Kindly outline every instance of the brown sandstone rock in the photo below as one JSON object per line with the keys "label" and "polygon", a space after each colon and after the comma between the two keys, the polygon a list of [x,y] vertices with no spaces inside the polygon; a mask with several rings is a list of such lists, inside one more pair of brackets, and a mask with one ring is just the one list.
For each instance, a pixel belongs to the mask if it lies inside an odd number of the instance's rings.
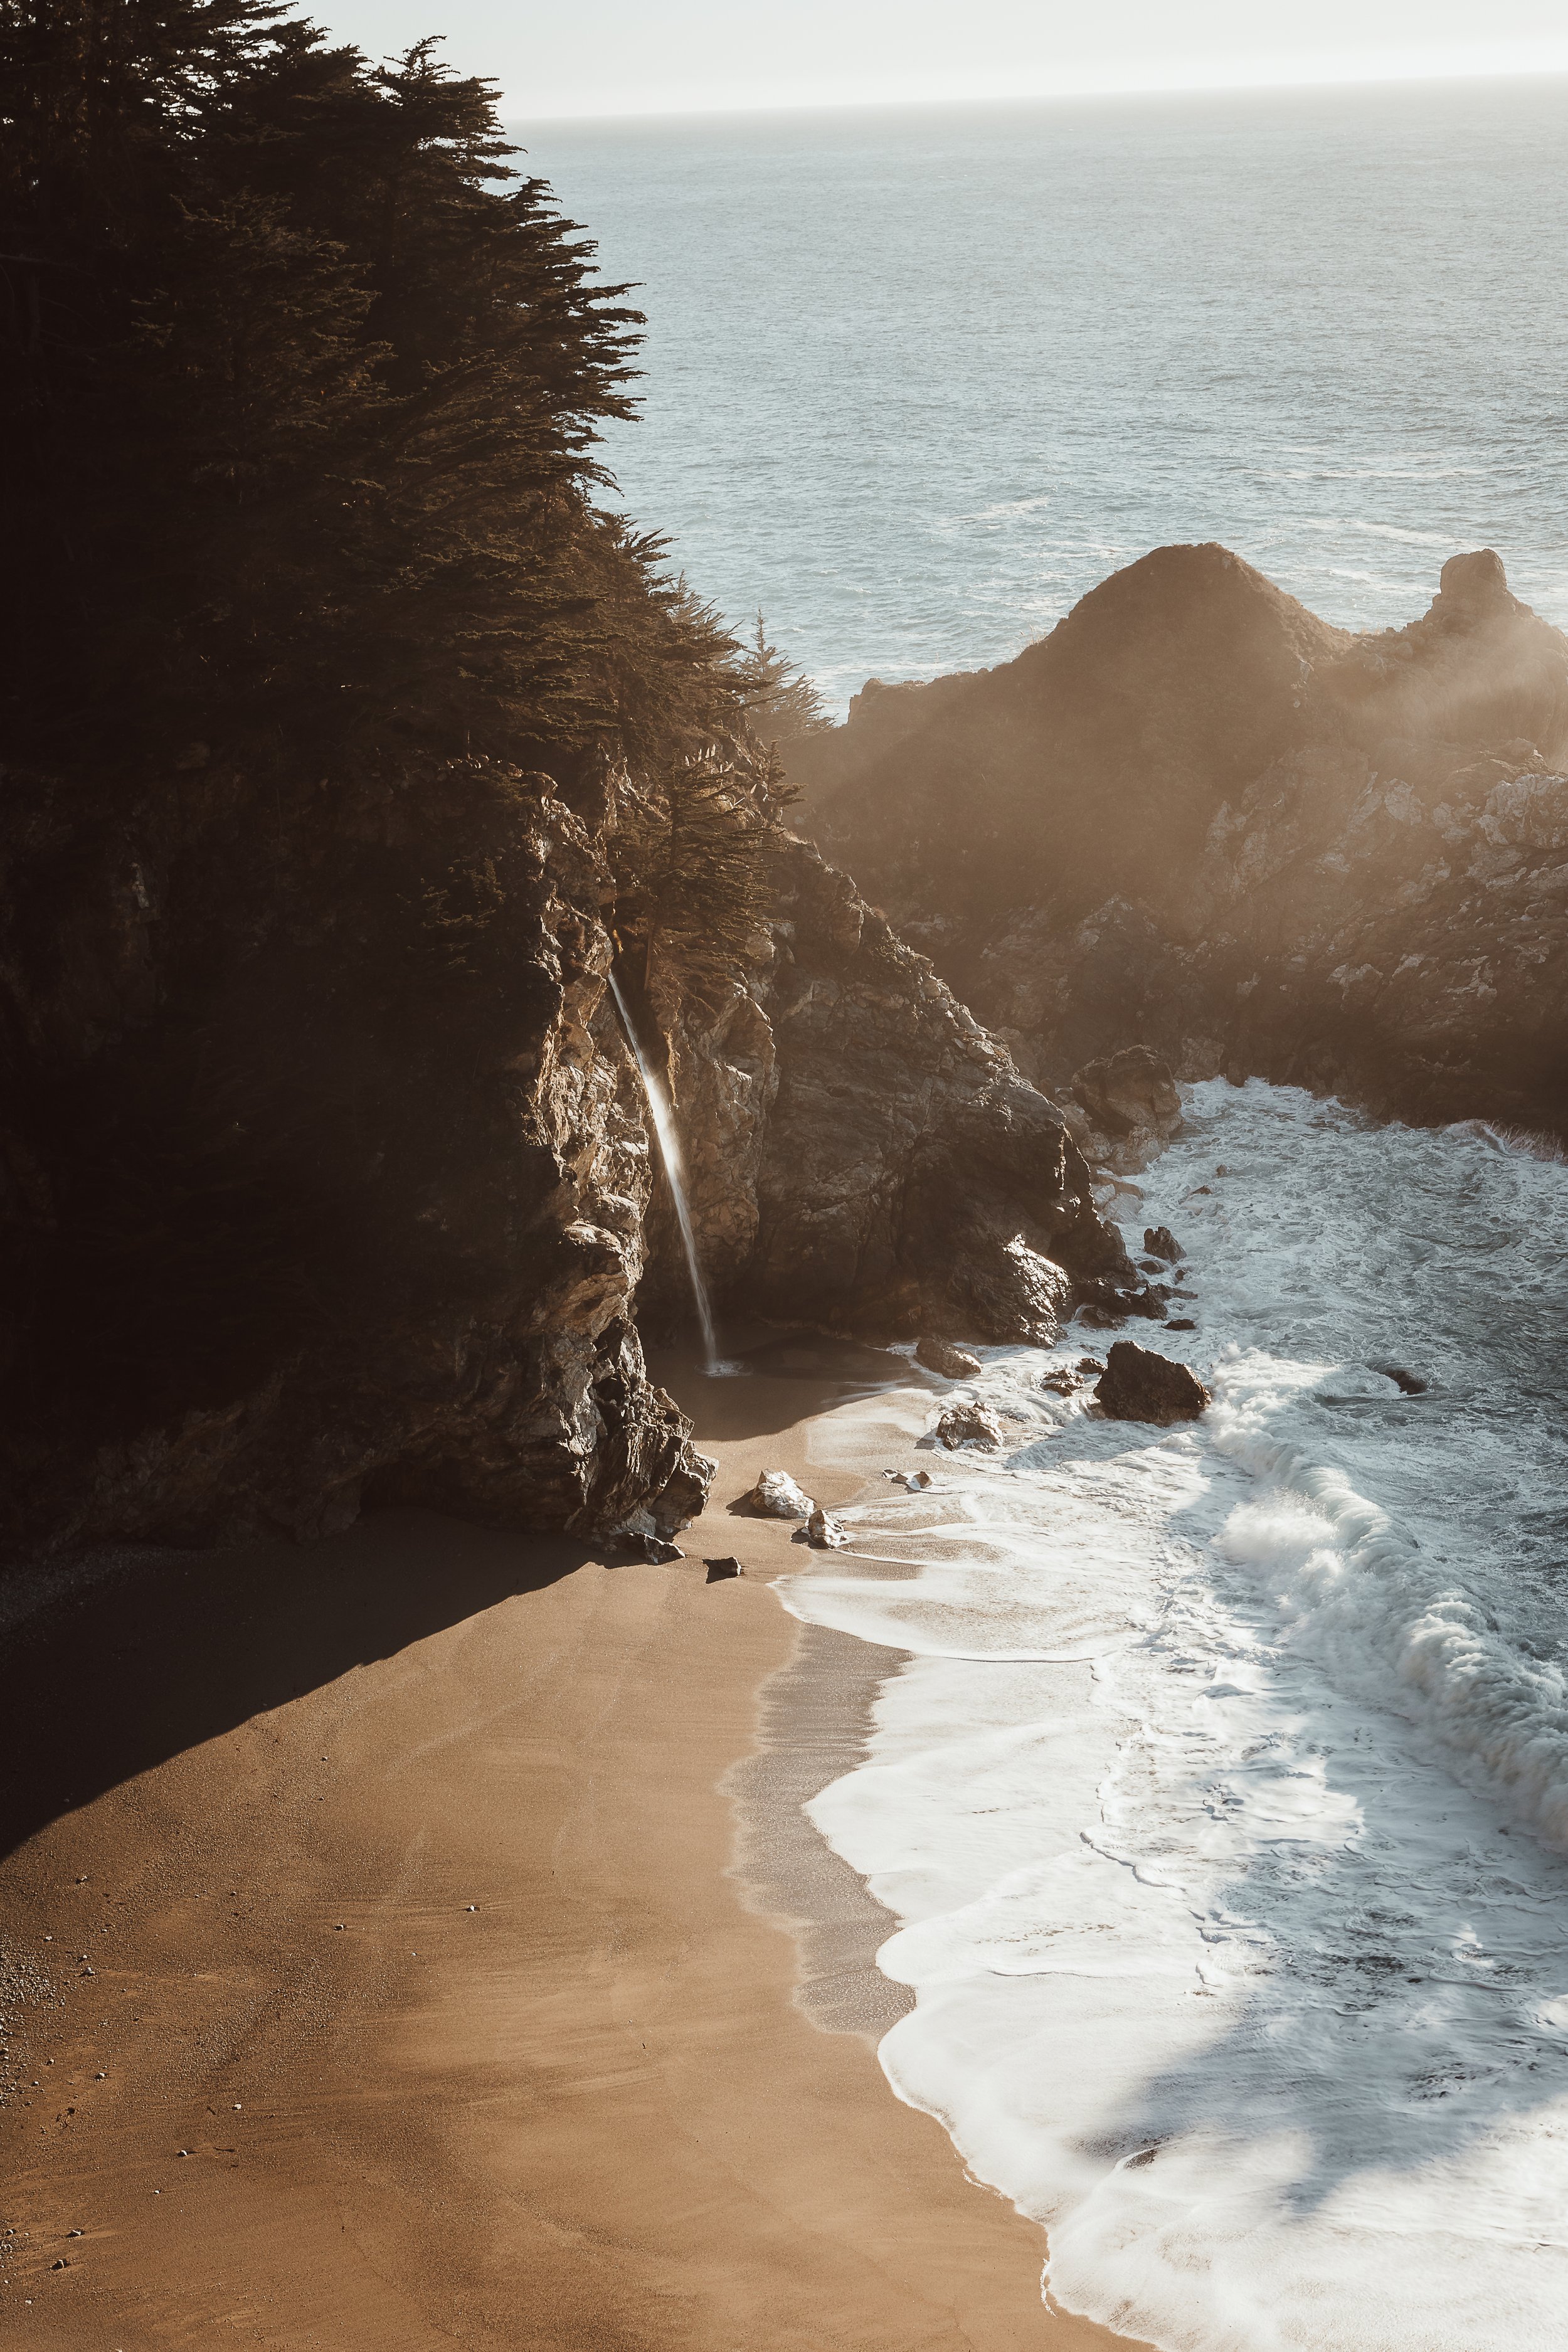
{"label": "brown sandstone rock", "polygon": [[981,1360],[965,1350],[943,1340],[926,1338],[921,1340],[915,1350],[916,1361],[942,1377],[954,1381],[973,1378],[983,1370]]}

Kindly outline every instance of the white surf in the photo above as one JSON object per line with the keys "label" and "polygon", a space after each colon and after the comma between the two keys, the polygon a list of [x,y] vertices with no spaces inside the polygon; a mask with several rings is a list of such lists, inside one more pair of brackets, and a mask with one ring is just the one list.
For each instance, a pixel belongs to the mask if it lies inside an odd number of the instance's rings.
{"label": "white surf", "polygon": [[[1215,1394],[1203,1423],[1168,1432],[1097,1420],[1037,1382],[1101,1337],[1078,1328],[1057,1350],[990,1349],[976,1391],[1014,1417],[1004,1455],[928,1454],[934,1491],[893,1491],[848,1513],[862,1559],[779,1588],[789,1609],[893,1650],[868,1760],[814,1801],[814,1822],[902,1922],[879,1962],[917,2001],[881,2045],[893,2088],[944,2122],[971,2168],[1048,2227],[1047,2299],[1173,2352],[1543,2352],[1563,2343],[1568,2290],[1568,1168],[1475,1133],[1380,1128],[1295,1090],[1194,1088],[1185,1133],[1144,1178],[1135,1228],[1168,1223],[1185,1244],[1192,1333],[1132,1324],[1126,1334],[1192,1362]],[[1385,1365],[1427,1383],[1406,1395]]]}

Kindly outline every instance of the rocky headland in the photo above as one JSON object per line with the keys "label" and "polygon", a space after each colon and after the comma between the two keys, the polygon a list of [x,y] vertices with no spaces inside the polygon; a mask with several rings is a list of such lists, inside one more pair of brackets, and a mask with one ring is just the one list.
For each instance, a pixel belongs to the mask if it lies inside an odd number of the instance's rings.
{"label": "rocky headland", "polygon": [[1223,1074],[1306,1085],[1418,1122],[1479,1118],[1562,1136],[1568,1111],[1568,640],[1510,595],[1500,559],[1488,550],[1451,559],[1429,610],[1405,628],[1359,635],[1329,626],[1222,547],[1160,549],[1094,589],[1047,637],[999,669],[921,685],[866,688],[843,728],[786,748],[814,833],[993,1028],[1036,1081],[1065,1091],[1081,1069],[1139,1042],[1156,1050],[1182,1080]]}

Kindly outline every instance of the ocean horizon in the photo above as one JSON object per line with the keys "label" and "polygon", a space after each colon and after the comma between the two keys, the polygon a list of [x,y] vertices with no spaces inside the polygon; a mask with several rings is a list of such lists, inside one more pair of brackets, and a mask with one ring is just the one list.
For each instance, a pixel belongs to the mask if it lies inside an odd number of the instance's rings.
{"label": "ocean horizon", "polygon": [[1329,621],[1358,628],[1401,625],[1425,609],[1449,553],[1489,544],[1503,557],[1514,592],[1559,625],[1568,619],[1568,325],[1552,294],[1568,231],[1568,81],[1559,77],[749,114],[520,122],[509,126],[570,217],[589,224],[606,283],[634,282],[647,321],[638,422],[608,428],[602,453],[627,513],[668,535],[672,560],[737,628],[757,613],[838,711],[867,677],[923,677],[1009,660],[1107,574],[1161,543],[1221,541]]}

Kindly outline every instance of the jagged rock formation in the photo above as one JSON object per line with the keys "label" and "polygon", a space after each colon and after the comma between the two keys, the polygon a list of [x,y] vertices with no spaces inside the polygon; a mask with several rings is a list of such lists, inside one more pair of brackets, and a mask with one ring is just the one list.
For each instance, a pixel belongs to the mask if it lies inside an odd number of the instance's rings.
{"label": "jagged rock formation", "polygon": [[[654,1012],[672,1044],[671,1087],[682,1129],[692,1211],[704,1265],[717,1291],[773,1318],[896,1337],[931,1334],[1049,1343],[1072,1301],[1075,1278],[1131,1278],[1121,1244],[1096,1213],[1089,1173],[1061,1110],[1041,1097],[932,971],[815,850],[780,832],[770,851],[773,919],[716,1015],[653,986]],[[662,1300],[679,1304],[679,1255],[667,1239],[660,1249]]]}
{"label": "jagged rock formation", "polygon": [[1210,1392],[1187,1366],[1127,1341],[1118,1341],[1110,1348],[1107,1367],[1096,1382],[1095,1393],[1101,1411],[1110,1418],[1166,1425],[1200,1417],[1212,1401]]}
{"label": "jagged rock formation", "polygon": [[1181,1096],[1169,1066],[1144,1045],[1128,1045],[1114,1055],[1089,1063],[1071,1078],[1068,1116],[1086,1154],[1096,1166],[1129,1173],[1142,1168],[1179,1129],[1182,1119]]}
{"label": "jagged rock formation", "polygon": [[811,824],[1042,1084],[1061,1090],[1081,1066],[1138,1041],[1167,1056],[1179,1077],[1250,1073],[1324,1088],[1418,1119],[1486,1118],[1563,1131],[1568,1098],[1568,641],[1514,599],[1490,551],[1450,560],[1430,611],[1406,628],[1358,636],[1329,627],[1222,548],[1162,549],[1095,589],[1049,635],[1004,668],[903,694],[898,731],[865,719],[790,751],[792,773],[807,786]]}
{"label": "jagged rock formation", "polygon": [[696,1508],[707,1474],[681,1412],[647,1378],[635,1318],[657,1297],[662,1203],[638,1083],[605,984],[617,954],[668,1066],[714,1271],[736,1298],[791,1320],[1031,1335],[1051,1328],[1078,1268],[1130,1277],[1060,1118],[844,880],[776,829],[778,771],[760,729],[815,699],[763,636],[748,653],[662,561],[662,541],[600,505],[599,432],[630,415],[637,320],[539,179],[512,169],[489,84],[452,74],[425,44],[379,65],[277,8],[132,10],[106,46],[68,8],[35,11],[5,55],[19,95],[0,146],[0,208],[19,334],[2,374],[5,768],[0,771],[0,1537],[15,1545],[329,1531],[372,1500],[429,1504],[504,1525],[635,1534],[647,1554]]}

